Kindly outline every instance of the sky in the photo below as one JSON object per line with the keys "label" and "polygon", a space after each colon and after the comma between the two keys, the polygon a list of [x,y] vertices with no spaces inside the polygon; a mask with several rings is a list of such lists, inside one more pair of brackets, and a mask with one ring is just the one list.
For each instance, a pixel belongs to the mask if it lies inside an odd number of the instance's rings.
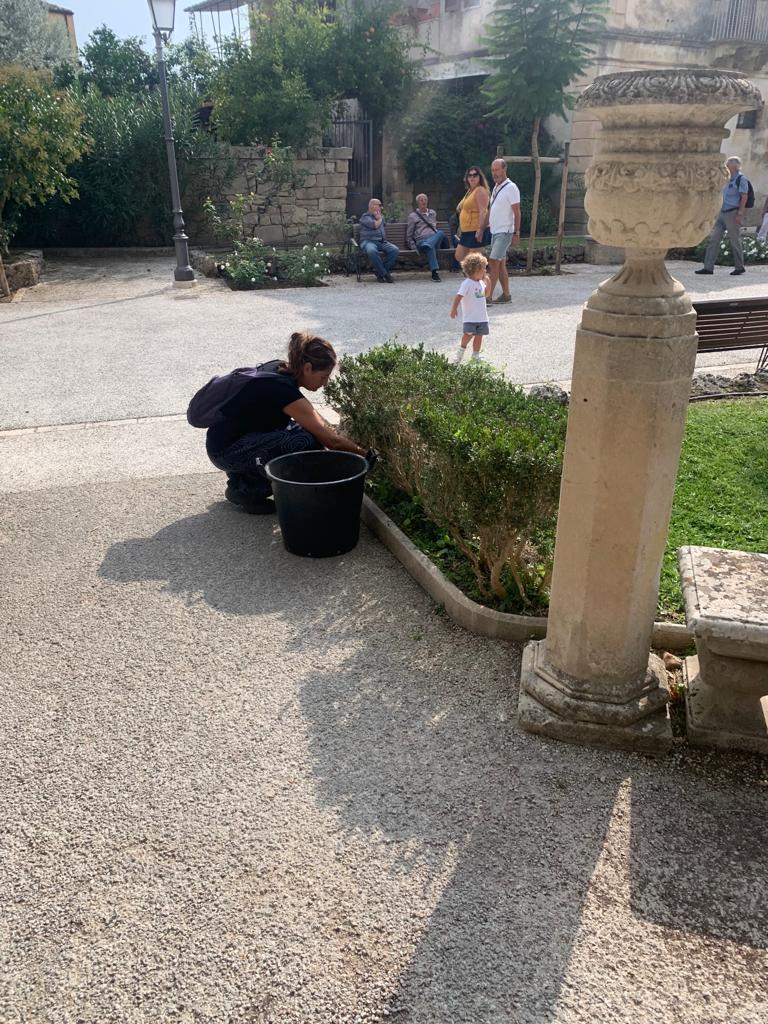
{"label": "sky", "polygon": [[[151,17],[147,0],[52,0],[61,6],[73,11],[78,46],[82,47],[93,30],[104,23],[121,38],[132,36],[144,37],[145,45],[149,48],[151,37]],[[189,15],[184,12],[184,8],[192,5],[196,0],[177,0],[176,9],[175,29],[172,41],[179,42],[190,33],[188,22]],[[210,15],[205,29],[210,33]]]}

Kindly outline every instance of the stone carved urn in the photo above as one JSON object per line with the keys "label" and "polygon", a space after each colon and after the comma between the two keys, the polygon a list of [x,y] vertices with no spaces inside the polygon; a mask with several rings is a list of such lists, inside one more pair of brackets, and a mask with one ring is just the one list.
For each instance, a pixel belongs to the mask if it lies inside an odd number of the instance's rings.
{"label": "stone carved urn", "polygon": [[601,123],[593,162],[586,176],[587,191],[585,203],[591,234],[603,243],[630,249],[665,251],[671,246],[694,247],[709,233],[720,207],[721,191],[728,178],[720,145],[727,134],[722,125],[738,111],[762,107],[761,92],[742,74],[711,70],[670,70],[624,72],[600,77],[579,97],[578,108],[593,110]]}
{"label": "stone carved urn", "polygon": [[625,265],[590,296],[577,333],[547,635],[546,640],[529,644],[524,653],[518,721],[526,730],[577,742],[655,750],[672,742],[666,715],[666,676],[663,663],[649,652],[661,570],[696,352],[695,313],[682,285],[669,275],[663,259],[669,246],[693,246],[708,234],[715,220],[727,178],[721,146],[725,122],[737,112],[762,106],[761,93],[742,74],[709,70],[628,71],[599,77],[580,97],[578,107],[593,110],[601,122],[593,163],[586,175],[589,230],[602,243],[625,248]]}

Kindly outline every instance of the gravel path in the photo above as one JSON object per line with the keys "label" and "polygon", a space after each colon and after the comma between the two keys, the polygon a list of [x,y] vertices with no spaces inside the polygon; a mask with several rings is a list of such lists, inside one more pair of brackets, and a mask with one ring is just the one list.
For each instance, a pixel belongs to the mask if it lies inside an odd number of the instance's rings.
{"label": "gravel path", "polygon": [[[204,282],[196,299],[177,299],[167,289],[141,299],[144,279],[126,277],[104,307],[72,287],[72,312],[55,312],[61,297],[31,292],[0,312],[5,425],[27,424],[0,435],[0,808],[0,1021],[6,1024],[666,1024],[759,1024],[766,1019],[768,983],[768,769],[756,758],[679,751],[662,760],[562,746],[520,733],[515,726],[520,647],[471,636],[447,621],[380,544],[364,533],[359,548],[343,558],[316,562],[285,554],[273,521],[243,515],[221,500],[221,481],[201,452],[201,437],[174,415],[192,379],[248,353],[232,331],[213,334],[213,310],[222,311],[219,285]],[[305,300],[226,294],[242,325],[255,309],[264,353],[286,333],[286,318],[268,322],[263,309]],[[207,310],[209,334],[181,346],[172,341],[173,310]],[[162,419],[34,431],[35,424],[151,414]],[[315,300],[374,293],[344,284],[305,294]]]}
{"label": "gravel path", "polygon": [[2,602],[7,638],[0,653],[2,742],[0,891],[2,898],[0,1020],[28,1024],[350,1024],[354,1022],[626,1024],[754,1024],[764,1018],[767,983],[766,773],[754,759],[680,754],[659,762],[556,745],[519,733],[514,726],[519,648],[470,636],[446,621],[378,544],[366,537],[354,554],[328,562],[298,561],[283,552],[271,521],[243,516],[219,500],[218,478],[209,474],[63,487],[5,495],[0,527],[7,561]]}
{"label": "gravel path", "polygon": [[[437,285],[424,273],[401,274],[393,287],[334,277],[329,288],[289,289],[267,292],[231,292],[221,280],[200,279],[195,291],[170,288],[171,261],[162,258],[56,260],[47,261],[42,285],[25,293],[19,302],[0,306],[1,384],[4,398],[0,412],[0,428],[183,413],[190,395],[214,373],[282,355],[291,330],[309,328],[332,339],[341,353],[358,352],[396,336],[404,342],[452,353],[458,342],[457,325],[447,316],[458,278],[447,273]],[[518,384],[570,378],[575,332],[585,300],[612,268],[572,264],[561,277],[513,278],[513,303],[491,308],[491,335],[485,347],[487,358]],[[751,268],[745,277],[732,279],[723,268],[712,278],[695,277],[693,262],[669,265],[693,295],[748,295],[766,292],[768,267]],[[741,363],[741,369],[755,369],[754,352],[702,355],[699,367]]]}

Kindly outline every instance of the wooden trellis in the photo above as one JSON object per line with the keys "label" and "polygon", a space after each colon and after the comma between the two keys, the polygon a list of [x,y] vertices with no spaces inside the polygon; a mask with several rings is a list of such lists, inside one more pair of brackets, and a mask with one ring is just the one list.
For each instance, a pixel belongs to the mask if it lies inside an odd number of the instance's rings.
{"label": "wooden trellis", "polygon": [[[539,157],[540,164],[562,164],[562,171],[558,223],[556,258],[556,272],[560,272],[561,265],[567,188],[570,142],[565,142],[564,147],[563,157]],[[533,156],[507,156],[502,151],[502,147],[498,145],[496,156],[508,164],[517,163],[533,163]]]}

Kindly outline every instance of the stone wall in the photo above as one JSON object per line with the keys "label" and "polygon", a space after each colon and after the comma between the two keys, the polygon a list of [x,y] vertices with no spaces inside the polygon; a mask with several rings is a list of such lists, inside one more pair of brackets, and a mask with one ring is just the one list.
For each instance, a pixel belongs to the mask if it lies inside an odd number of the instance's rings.
{"label": "stone wall", "polygon": [[[235,172],[218,196],[212,197],[222,206],[235,195],[255,193],[255,212],[246,217],[246,224],[250,227],[257,225],[256,235],[268,243],[300,243],[306,241],[308,228],[345,213],[349,162],[352,156],[352,148],[315,146],[299,151],[295,163],[296,170],[304,172],[306,177],[302,188],[294,195],[287,191],[280,193],[279,200],[273,200],[271,205],[266,205],[266,187],[259,188],[257,177],[263,167],[264,147],[230,147],[229,158],[234,161]],[[190,218],[189,233],[197,244],[211,244],[216,241],[208,225]]]}

